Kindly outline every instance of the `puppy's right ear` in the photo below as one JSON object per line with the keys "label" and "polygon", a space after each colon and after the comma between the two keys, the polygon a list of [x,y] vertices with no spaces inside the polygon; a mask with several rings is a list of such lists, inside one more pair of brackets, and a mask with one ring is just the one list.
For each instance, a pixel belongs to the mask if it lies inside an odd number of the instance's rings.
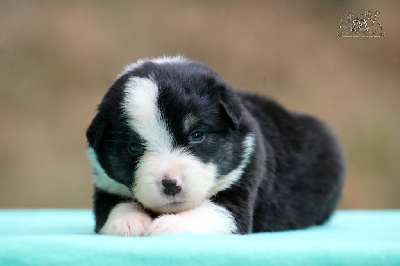
{"label": "puppy's right ear", "polygon": [[102,113],[98,112],[96,116],[95,116],[86,132],[86,137],[89,145],[96,150],[96,151],[100,149],[106,138],[106,137],[110,132],[108,124],[106,120],[106,119]]}

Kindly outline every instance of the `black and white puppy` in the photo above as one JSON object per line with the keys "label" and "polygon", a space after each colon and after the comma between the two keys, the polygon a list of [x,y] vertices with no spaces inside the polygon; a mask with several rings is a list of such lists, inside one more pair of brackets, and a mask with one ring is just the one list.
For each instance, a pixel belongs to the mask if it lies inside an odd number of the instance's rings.
{"label": "black and white puppy", "polygon": [[106,94],[98,107],[98,111],[87,131],[88,155],[92,164],[95,187],[94,210],[96,221],[95,231],[104,234],[134,236],[189,232],[216,233],[245,233],[294,229],[321,224],[328,219],[340,198],[344,175],[344,165],[339,146],[328,127],[313,117],[288,111],[275,102],[255,95],[234,91],[212,70],[204,65],[178,56],[139,61],[126,67]]}

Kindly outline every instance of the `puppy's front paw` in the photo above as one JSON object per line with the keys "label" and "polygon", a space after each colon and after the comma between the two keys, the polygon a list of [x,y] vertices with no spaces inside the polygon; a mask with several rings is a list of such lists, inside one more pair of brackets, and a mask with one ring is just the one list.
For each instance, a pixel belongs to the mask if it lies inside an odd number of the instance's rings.
{"label": "puppy's front paw", "polygon": [[169,215],[164,215],[154,220],[148,229],[147,234],[150,235],[173,234],[185,232],[201,232],[200,228],[196,228],[195,224],[190,224],[190,221],[181,215],[177,214],[173,214]]}
{"label": "puppy's front paw", "polygon": [[151,217],[142,211],[138,207],[135,203],[123,203],[116,206],[111,212],[108,218],[106,223],[100,231],[101,234],[111,235],[130,236],[138,236],[145,235],[148,229],[152,222]]}
{"label": "puppy's front paw", "polygon": [[147,234],[149,235],[172,234],[184,232],[201,233],[209,233],[228,234],[237,232],[237,228],[233,217],[230,212],[223,207],[207,201],[200,206],[194,209],[176,214],[164,215],[154,220],[148,229]]}
{"label": "puppy's front paw", "polygon": [[109,235],[132,236],[140,236],[145,234],[152,221],[152,220],[148,215],[144,214],[132,214],[130,215],[126,215],[118,218],[111,221],[107,221],[103,228],[101,229],[100,233],[103,234]]}

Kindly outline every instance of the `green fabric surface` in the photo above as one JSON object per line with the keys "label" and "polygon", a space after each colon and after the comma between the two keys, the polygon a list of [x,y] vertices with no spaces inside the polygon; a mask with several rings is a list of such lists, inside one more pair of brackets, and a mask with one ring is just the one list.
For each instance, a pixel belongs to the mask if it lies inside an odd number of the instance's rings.
{"label": "green fabric surface", "polygon": [[372,211],[338,211],[327,224],[303,230],[242,235],[183,234],[134,238],[97,235],[93,233],[94,220],[91,210],[0,210],[0,265],[165,265],[375,265],[400,265],[400,210]]}

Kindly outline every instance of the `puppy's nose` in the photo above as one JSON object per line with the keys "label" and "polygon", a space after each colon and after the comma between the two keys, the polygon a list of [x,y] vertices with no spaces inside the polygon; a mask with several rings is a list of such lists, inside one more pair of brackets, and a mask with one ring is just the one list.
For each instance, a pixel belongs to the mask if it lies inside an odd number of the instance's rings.
{"label": "puppy's nose", "polygon": [[181,186],[177,184],[179,182],[175,179],[165,178],[162,181],[162,185],[164,186],[164,190],[163,190],[166,195],[175,195],[181,191]]}

